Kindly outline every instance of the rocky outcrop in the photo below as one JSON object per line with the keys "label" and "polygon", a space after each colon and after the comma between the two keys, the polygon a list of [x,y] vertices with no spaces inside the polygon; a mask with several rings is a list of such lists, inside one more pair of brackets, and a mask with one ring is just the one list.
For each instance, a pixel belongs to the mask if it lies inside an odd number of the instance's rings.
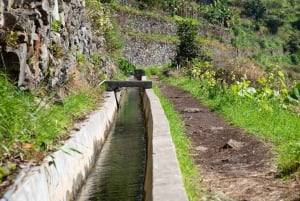
{"label": "rocky outcrop", "polygon": [[10,75],[12,79],[17,81],[19,87],[30,90],[34,89],[42,83],[46,83],[47,87],[52,89],[65,84],[76,69],[78,61],[77,55],[84,55],[88,57],[94,54],[98,49],[100,45],[93,41],[104,41],[104,39],[94,38],[91,31],[91,27],[86,16],[85,5],[85,0],[0,0],[0,70]]}

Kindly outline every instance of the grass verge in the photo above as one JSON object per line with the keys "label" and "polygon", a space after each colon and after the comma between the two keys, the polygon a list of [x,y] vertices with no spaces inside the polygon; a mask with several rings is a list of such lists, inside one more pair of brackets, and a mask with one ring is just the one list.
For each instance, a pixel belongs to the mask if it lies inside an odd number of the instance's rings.
{"label": "grass verge", "polygon": [[68,137],[68,134],[72,127],[73,123],[79,120],[83,117],[90,111],[96,107],[100,101],[99,96],[101,93],[98,89],[82,90],[78,92],[71,93],[59,103],[54,102],[54,97],[41,97],[33,96],[31,93],[18,90],[5,76],[0,74],[0,116],[1,120],[0,125],[0,182],[8,177],[17,168],[19,164],[27,162],[38,164],[49,151],[53,151],[58,149],[61,143],[60,142]]}

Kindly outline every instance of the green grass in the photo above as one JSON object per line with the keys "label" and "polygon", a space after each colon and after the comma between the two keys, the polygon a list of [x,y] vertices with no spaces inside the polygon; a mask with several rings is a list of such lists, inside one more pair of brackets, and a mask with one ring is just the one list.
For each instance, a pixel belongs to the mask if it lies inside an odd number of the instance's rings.
{"label": "green grass", "polygon": [[53,97],[34,97],[31,93],[18,90],[6,77],[5,75],[0,74],[0,116],[1,120],[0,125],[0,181],[8,175],[11,170],[15,169],[16,158],[21,158],[20,162],[26,160],[33,160],[37,162],[49,151],[55,150],[59,148],[59,140],[66,139],[67,135],[72,127],[72,124],[80,117],[96,107],[100,101],[99,102],[100,89],[88,90],[72,93],[63,100],[63,103],[57,104],[53,101]]}
{"label": "green grass", "polygon": [[167,35],[155,34],[151,34],[138,32],[131,30],[123,30],[124,33],[129,36],[132,37],[138,38],[144,40],[156,41],[157,42],[172,43],[179,44],[179,40],[177,36]]}
{"label": "green grass", "polygon": [[121,6],[120,4],[114,3],[110,5],[113,6],[111,7],[118,11],[123,12],[129,13],[129,14],[145,16],[151,18],[152,18],[159,21],[169,22],[173,22],[173,18],[169,16],[165,15],[167,14],[162,14],[163,11],[159,10],[153,11],[145,10],[141,10],[133,7],[125,6]]}
{"label": "green grass", "polygon": [[212,97],[210,97],[208,92],[202,86],[202,89],[198,80],[186,78],[169,78],[167,81],[188,91],[196,98],[202,101],[213,110],[225,117],[228,121],[243,128],[250,133],[252,133],[262,138],[271,140],[274,144],[274,152],[279,170],[282,175],[288,175],[294,172],[300,171],[300,121],[298,116],[294,113],[282,108],[278,107],[278,102],[272,102],[271,100],[266,103],[270,107],[274,109],[270,110],[265,110],[257,103],[243,98],[237,97],[233,98],[231,94],[218,92]]}
{"label": "green grass", "polygon": [[164,110],[169,122],[172,136],[174,144],[175,144],[177,157],[179,162],[184,181],[185,188],[190,201],[196,200],[200,200],[200,195],[204,192],[204,188],[201,186],[200,179],[201,177],[198,171],[196,166],[193,162],[192,158],[190,155],[190,143],[188,139],[184,134],[185,130],[183,123],[180,118],[180,116],[173,108],[171,103],[166,99],[163,96],[157,87],[154,85],[153,87],[154,91],[159,98]]}
{"label": "green grass", "polygon": [[36,138],[32,139],[37,144],[39,148],[44,148],[45,145],[49,146],[53,146],[53,141],[59,138],[64,136],[68,133],[69,129],[75,120],[79,117],[85,112],[93,109],[96,102],[97,96],[90,91],[82,91],[80,92],[74,93],[65,98],[62,105],[53,105],[48,109],[44,108],[37,113],[35,126],[34,129],[37,134]]}

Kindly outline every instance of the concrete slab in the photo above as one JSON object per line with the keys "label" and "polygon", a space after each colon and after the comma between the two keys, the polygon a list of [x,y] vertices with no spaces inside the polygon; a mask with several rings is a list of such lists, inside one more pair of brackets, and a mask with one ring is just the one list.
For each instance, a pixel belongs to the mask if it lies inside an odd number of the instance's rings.
{"label": "concrete slab", "polygon": [[182,177],[173,142],[168,121],[158,98],[154,93],[152,89],[146,89],[143,99],[144,110],[146,114],[148,140],[148,144],[152,146],[148,148],[148,164],[150,164],[146,171],[146,181],[145,185],[146,193],[145,200],[148,201],[152,200],[157,201],[188,201],[188,199],[184,186]]}

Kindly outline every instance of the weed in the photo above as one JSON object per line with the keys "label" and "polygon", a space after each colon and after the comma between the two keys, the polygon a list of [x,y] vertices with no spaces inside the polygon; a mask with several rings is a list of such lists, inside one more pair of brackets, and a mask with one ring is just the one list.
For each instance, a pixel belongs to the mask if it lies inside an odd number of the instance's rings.
{"label": "weed", "polygon": [[52,22],[51,25],[51,31],[58,33],[59,33],[62,26],[62,21],[60,20],[56,20]]}
{"label": "weed", "polygon": [[51,52],[55,58],[61,58],[64,54],[62,47],[58,44],[54,43],[50,44],[49,43],[48,47]]}
{"label": "weed", "polygon": [[119,67],[122,72],[126,75],[133,74],[133,73],[136,68],[131,62],[125,59],[121,58],[120,58],[118,62],[119,62]]}
{"label": "weed", "polygon": [[76,55],[77,65],[81,67],[81,65],[82,67],[85,61],[85,55],[83,54],[77,53]]}
{"label": "weed", "polygon": [[87,0],[86,3],[86,4],[88,11],[88,15],[90,19],[92,26],[94,34],[98,35],[102,35],[104,31],[105,32],[110,31],[113,27],[111,23],[111,21],[109,9],[105,9],[104,5],[99,1],[95,0]]}
{"label": "weed", "polygon": [[92,61],[91,61],[94,66],[99,67],[101,63],[101,56],[98,52],[94,52],[92,55]]}
{"label": "weed", "polygon": [[112,29],[108,30],[110,31],[105,32],[105,38],[107,43],[106,44],[106,48],[109,52],[113,54],[116,53],[118,54],[118,51],[120,51],[124,45],[120,35],[119,27],[116,22],[117,21],[112,20]]}
{"label": "weed", "polygon": [[16,46],[18,41],[18,36],[17,32],[13,31],[10,31],[9,33],[5,35],[4,40],[4,42],[8,45],[12,46]]}

